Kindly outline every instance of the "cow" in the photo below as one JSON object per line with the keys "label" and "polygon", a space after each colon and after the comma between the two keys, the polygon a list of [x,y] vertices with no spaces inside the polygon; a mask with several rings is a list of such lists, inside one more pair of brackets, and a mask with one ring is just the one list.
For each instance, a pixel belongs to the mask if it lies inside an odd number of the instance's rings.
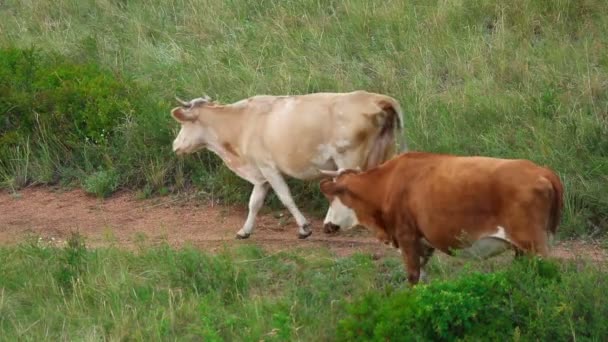
{"label": "cow", "polygon": [[504,159],[481,156],[465,156],[420,152],[408,152],[399,154],[376,167],[363,171],[349,169],[333,170],[320,170],[326,177],[320,180],[320,190],[330,203],[331,215],[327,216],[324,223],[336,226],[340,229],[349,229],[359,224],[374,232],[379,240],[398,249],[402,255],[410,285],[418,284],[421,276],[425,277],[424,267],[436,249],[450,256],[472,257],[486,259],[510,249],[515,250],[515,256],[530,255],[547,256],[549,247],[560,221],[563,208],[563,186],[558,176],[550,169],[523,159]]}
{"label": "cow", "polygon": [[182,127],[173,142],[173,151],[178,155],[190,154],[205,148],[219,156],[227,167],[239,176],[254,185],[249,199],[247,219],[236,235],[236,239],[248,239],[253,232],[255,220],[270,187],[274,190],[282,204],[288,209],[298,225],[298,237],[303,240],[312,234],[311,225],[294,202],[284,176],[302,180],[319,180],[322,176],[318,169],[358,168],[364,170],[376,166],[392,157],[400,146],[398,136],[403,130],[403,115],[399,102],[390,96],[359,90],[346,93],[317,93],[298,95],[258,95],[228,104],[221,104],[205,96],[188,101],[178,99],[180,106],[171,109],[171,115]]}

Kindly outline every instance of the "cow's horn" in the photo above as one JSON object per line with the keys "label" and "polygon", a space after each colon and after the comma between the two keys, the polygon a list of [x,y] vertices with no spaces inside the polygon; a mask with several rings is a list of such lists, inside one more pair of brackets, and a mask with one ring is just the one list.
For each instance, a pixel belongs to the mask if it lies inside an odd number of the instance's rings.
{"label": "cow's horn", "polygon": [[185,107],[189,107],[190,105],[190,103],[182,100],[176,96],[175,97],[175,98],[181,105]]}
{"label": "cow's horn", "polygon": [[319,169],[319,172],[324,175],[331,177],[337,177],[340,173],[339,171],[327,170],[323,170]]}

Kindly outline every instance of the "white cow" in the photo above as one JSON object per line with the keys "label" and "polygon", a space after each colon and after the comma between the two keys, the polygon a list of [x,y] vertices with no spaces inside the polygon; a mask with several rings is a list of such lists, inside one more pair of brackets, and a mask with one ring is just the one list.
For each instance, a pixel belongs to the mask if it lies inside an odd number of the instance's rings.
{"label": "white cow", "polygon": [[[238,239],[248,238],[253,232],[255,219],[271,186],[283,204],[288,209],[295,219],[299,228],[299,238],[303,239],[312,234],[309,222],[295,204],[283,176],[287,175],[301,180],[314,180],[323,177],[318,169],[359,168],[365,170],[384,162],[395,154],[395,138],[403,129],[403,118],[399,102],[390,96],[361,91],[346,93],[320,93],[286,96],[255,96],[230,104],[223,105],[210,100],[207,96],[186,102],[178,99],[182,105],[171,110],[172,117],[181,124],[181,129],[173,142],[173,151],[178,155],[188,154],[206,148],[218,155],[228,168],[244,179],[253,184],[247,219],[237,234]],[[331,227],[325,226],[327,234]]]}

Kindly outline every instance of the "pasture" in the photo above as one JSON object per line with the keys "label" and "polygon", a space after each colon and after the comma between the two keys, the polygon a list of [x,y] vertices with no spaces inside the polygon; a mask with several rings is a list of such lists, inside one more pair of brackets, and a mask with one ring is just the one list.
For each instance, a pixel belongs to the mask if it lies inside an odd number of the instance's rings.
{"label": "pasture", "polygon": [[[33,1],[9,0],[0,2],[0,323],[2,340],[303,340],[587,340],[608,340],[608,280],[606,266],[608,219],[608,53],[608,4],[604,1],[448,1],[329,1],[161,0]],[[551,260],[526,259],[513,263],[511,253],[486,261],[463,261],[440,254],[429,263],[430,283],[409,290],[400,255],[362,230],[330,236],[323,234],[321,220],[327,206],[317,183],[288,179],[294,200],[312,222],[313,233],[307,240],[297,240],[294,221],[271,190],[254,235],[247,241],[234,240],[234,233],[243,223],[251,187],[208,151],[177,157],[170,148],[179,126],[170,116],[176,95],[187,100],[205,94],[225,104],[258,94],[282,95],[358,89],[388,94],[402,103],[406,141],[411,150],[526,159],[553,168],[565,184],[565,208]]]}

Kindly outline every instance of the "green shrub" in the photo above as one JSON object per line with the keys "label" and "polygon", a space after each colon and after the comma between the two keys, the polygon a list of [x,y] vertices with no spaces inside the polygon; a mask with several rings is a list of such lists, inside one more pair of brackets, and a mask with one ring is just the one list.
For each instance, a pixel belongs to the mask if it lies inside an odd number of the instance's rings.
{"label": "green shrub", "polygon": [[501,331],[505,329],[499,325],[504,324],[497,317],[506,303],[508,290],[504,273],[488,274],[476,273],[452,282],[437,282],[427,286],[423,285],[415,289],[397,292],[384,299],[377,294],[369,294],[361,301],[353,305],[349,310],[350,315],[339,324],[339,335],[341,339],[350,341],[389,340],[452,340],[462,337],[478,326],[482,326],[490,331]]}
{"label": "green shrub", "polygon": [[84,181],[84,190],[88,193],[92,194],[98,197],[105,198],[112,194],[117,188],[119,184],[119,180],[118,175],[115,170],[102,170],[94,173],[88,176]]}
{"label": "green shrub", "polygon": [[[601,324],[608,318],[608,308],[597,308],[608,303],[604,298],[596,299],[602,303],[576,300],[585,296],[593,297],[608,289],[608,279],[600,279],[602,272],[584,272],[581,280],[576,273],[570,273],[568,278],[562,279],[558,265],[552,262],[532,259],[516,262],[505,270],[493,273],[474,272],[453,280],[437,281],[415,287],[384,293],[370,293],[348,305],[347,316],[338,324],[337,339],[347,341],[421,341],[425,340],[444,341],[488,339],[493,340],[508,340],[513,338],[516,331],[520,336],[536,340],[567,339],[573,334],[595,339],[608,337],[608,329]],[[579,314],[585,317],[584,324],[578,321]]]}
{"label": "green shrub", "polygon": [[[67,60],[62,56],[46,52],[42,52],[35,48],[25,49],[0,49],[0,133],[14,135],[10,133],[15,131],[23,135],[36,135],[38,125],[52,127],[53,134],[70,146],[76,146],[80,141],[89,140],[95,143],[105,144],[120,119],[133,110],[129,94],[130,84],[118,73],[105,70],[95,63],[83,63]],[[3,144],[12,142],[4,138]]]}

